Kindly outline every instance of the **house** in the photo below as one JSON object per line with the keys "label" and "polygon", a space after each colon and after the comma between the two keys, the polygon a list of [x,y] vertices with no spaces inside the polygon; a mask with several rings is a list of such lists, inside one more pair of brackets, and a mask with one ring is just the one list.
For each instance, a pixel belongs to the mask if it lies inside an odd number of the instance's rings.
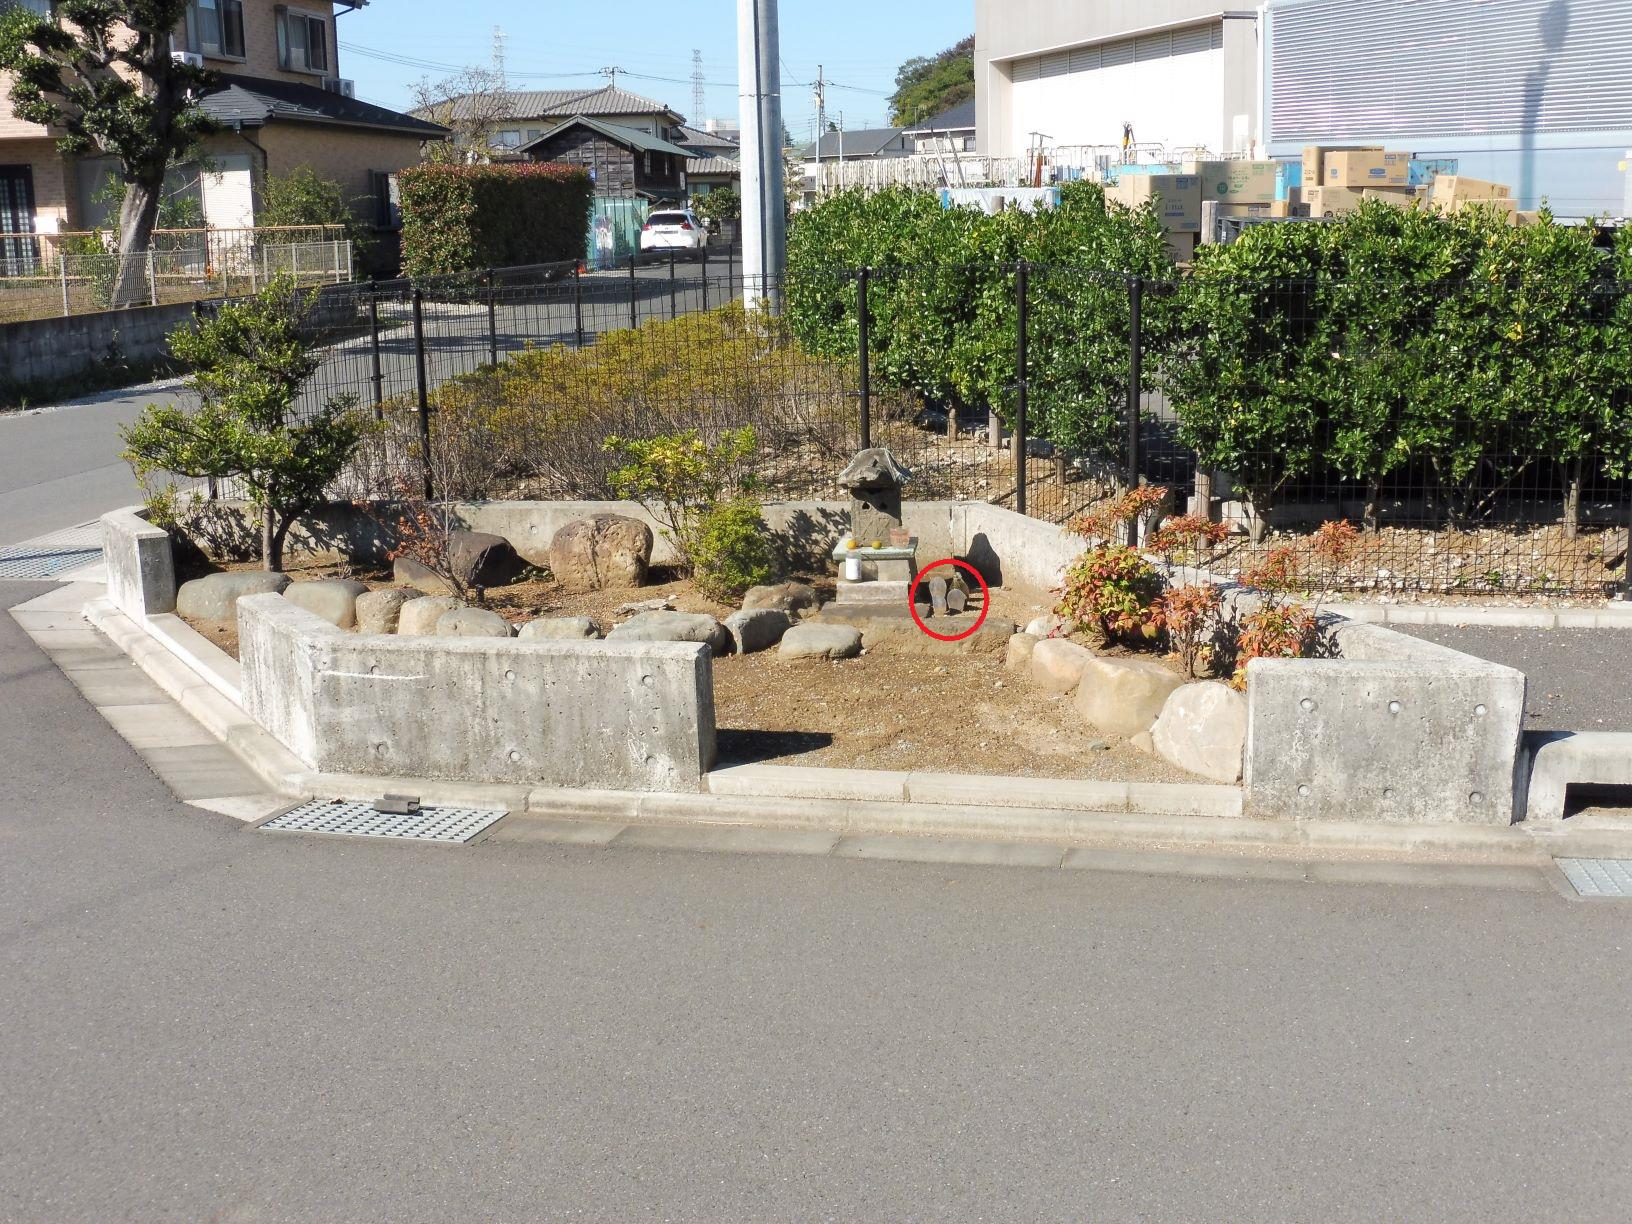
{"label": "house", "polygon": [[[195,197],[210,228],[233,228],[254,225],[259,189],[265,178],[308,165],[322,177],[339,182],[365,219],[387,229],[392,223],[387,186],[388,176],[419,161],[422,143],[446,134],[436,125],[354,98],[351,82],[340,77],[337,11],[355,11],[369,0],[301,0],[299,9],[269,0],[194,0],[173,39],[176,53],[194,55],[221,77],[200,103],[222,129],[204,141],[205,165],[178,168],[171,176],[174,191]],[[106,223],[108,204],[102,196],[115,162],[110,157],[67,158],[57,151],[52,132],[14,117],[0,94],[0,232],[47,233],[94,228]],[[49,0],[14,0],[37,12],[49,11]]]}
{"label": "house", "polygon": [[821,164],[853,163],[863,161],[881,161],[908,157],[912,151],[910,141],[901,129],[881,128],[829,132],[798,150],[796,157],[804,164],[804,202],[808,205],[814,198],[818,184],[818,169]]}
{"label": "house", "polygon": [[[492,142],[496,150],[517,151],[569,120],[581,117],[641,131],[665,141],[674,140],[683,123],[683,117],[664,104],[609,84],[598,89],[515,91],[508,93],[504,119],[493,133]],[[454,120],[468,117],[472,108],[486,103],[472,97],[453,98],[449,113]]]}
{"label": "house", "polygon": [[970,99],[929,118],[917,121],[902,130],[914,153],[923,154],[973,153],[978,149],[975,100]]}
{"label": "house", "polygon": [[685,165],[689,194],[694,197],[703,196],[718,188],[741,189],[740,142],[716,131],[682,125],[675,141],[690,154]]}
{"label": "house", "polygon": [[691,154],[684,148],[650,132],[580,115],[559,123],[543,135],[520,146],[519,155],[533,161],[575,164],[587,168],[594,182],[596,196],[641,198],[651,201],[680,201],[687,193],[686,164]]}

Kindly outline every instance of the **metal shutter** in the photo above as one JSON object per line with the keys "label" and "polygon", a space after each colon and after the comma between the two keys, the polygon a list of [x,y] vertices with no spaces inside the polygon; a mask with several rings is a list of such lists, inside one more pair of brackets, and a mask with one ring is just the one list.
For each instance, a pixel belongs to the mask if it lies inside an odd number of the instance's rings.
{"label": "metal shutter", "polygon": [[1035,58],[1015,61],[1012,70],[1012,78],[1014,82],[1028,82],[1038,80],[1040,76],[1040,61]]}
{"label": "metal shutter", "polygon": [[1212,33],[1216,30],[1221,31],[1221,26],[1203,27],[1174,31],[1171,37],[1171,53],[1175,56],[1204,52],[1212,49]]}
{"label": "metal shutter", "polygon": [[1362,137],[1435,138],[1534,131],[1543,134],[1632,130],[1632,93],[1627,0],[1572,0],[1563,7],[1549,0],[1271,0],[1271,141],[1297,143]]}

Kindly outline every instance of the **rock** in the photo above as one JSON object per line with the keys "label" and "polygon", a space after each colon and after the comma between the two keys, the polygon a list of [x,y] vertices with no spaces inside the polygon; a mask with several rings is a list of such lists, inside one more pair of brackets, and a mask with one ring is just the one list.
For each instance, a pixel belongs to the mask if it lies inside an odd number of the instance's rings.
{"label": "rock", "polygon": [[732,639],[735,651],[740,654],[755,653],[777,645],[793,623],[787,612],[772,607],[738,611],[728,616],[723,623]]}
{"label": "rock", "polygon": [[1151,733],[1147,729],[1129,738],[1129,745],[1141,752],[1151,755],[1157,755]]}
{"label": "rock", "polygon": [[286,599],[342,629],[352,628],[356,622],[356,604],[359,597],[368,593],[368,588],[360,582],[336,579],[293,583],[283,592]]}
{"label": "rock", "polygon": [[[1014,623],[989,616],[977,631],[956,641],[942,641],[923,632],[909,615],[892,616],[858,617],[850,622],[861,631],[865,649],[890,654],[923,655],[944,655],[953,654],[1002,656],[1015,629]],[[930,627],[944,636],[955,637],[973,628],[978,618],[972,614],[959,617],[944,617],[930,620]],[[837,616],[829,619],[832,606],[822,614],[821,623],[841,623]]]}
{"label": "rock", "polygon": [[642,601],[625,603],[618,606],[612,614],[616,617],[625,617],[644,612],[653,611],[672,610],[675,598],[671,595]]}
{"label": "rock", "polygon": [[776,609],[793,616],[803,615],[819,609],[819,598],[815,589],[804,583],[788,581],[777,584],[750,588],[743,598],[742,607],[744,611],[763,609]]}
{"label": "rock", "polygon": [[1036,618],[1025,627],[1024,632],[1038,638],[1046,638],[1064,635],[1070,631],[1070,627],[1064,619],[1055,613],[1049,613]]}
{"label": "rock", "polygon": [[498,613],[484,609],[461,607],[446,611],[436,622],[434,633],[439,637],[509,638],[515,633],[512,626]]}
{"label": "rock", "polygon": [[932,407],[926,407],[919,410],[914,416],[913,421],[914,426],[922,430],[945,433],[948,419],[948,412]]}
{"label": "rock", "polygon": [[1048,692],[1070,692],[1076,688],[1088,663],[1096,657],[1093,651],[1086,647],[1062,638],[1049,638],[1038,641],[1032,651],[1030,663],[1030,677],[1036,686]]}
{"label": "rock", "polygon": [[631,641],[648,641],[699,642],[708,644],[716,657],[730,653],[731,636],[721,623],[710,615],[685,613],[673,611],[652,611],[643,613],[613,628],[607,636],[608,640]]}
{"label": "rock", "polygon": [[1033,650],[1040,639],[1028,631],[1014,634],[1007,643],[1006,665],[1013,670],[1028,670]]}
{"label": "rock", "polygon": [[438,596],[414,597],[401,607],[398,621],[397,632],[399,636],[429,636],[434,634],[439,619],[448,612],[462,607],[461,602],[452,596]]}
{"label": "rock", "polygon": [[361,593],[356,599],[355,608],[356,629],[361,634],[390,634],[396,632],[402,608],[415,597],[411,592],[393,589]]}
{"label": "rock", "polygon": [[840,659],[853,658],[860,654],[862,641],[860,632],[853,627],[839,624],[805,623],[791,627],[780,641],[779,654],[782,659]]}
{"label": "rock", "polygon": [[600,638],[600,632],[594,621],[586,616],[537,619],[522,626],[517,636],[523,640],[592,640]]}
{"label": "rock", "polygon": [[397,584],[409,587],[423,594],[433,596],[452,596],[454,592],[450,584],[427,566],[411,557],[397,557],[393,564],[393,579]]}
{"label": "rock", "polygon": [[177,591],[176,612],[185,619],[223,624],[236,622],[236,601],[247,595],[283,592],[290,584],[290,578],[284,573],[262,571],[242,571],[210,574],[184,583]]}
{"label": "rock", "polygon": [[640,586],[646,582],[653,546],[653,534],[645,523],[620,515],[602,514],[568,523],[557,532],[549,546],[550,568],[555,579],[567,590],[578,591]]}
{"label": "rock", "polygon": [[464,530],[450,532],[447,543],[447,557],[450,569],[467,585],[486,589],[510,584],[516,581],[526,568],[526,564],[507,539],[494,534]]}
{"label": "rock", "polygon": [[1247,725],[1247,699],[1223,682],[1209,681],[1183,684],[1169,696],[1150,734],[1157,755],[1179,768],[1219,782],[1233,784],[1241,779],[1243,751]]}
{"label": "rock", "polygon": [[1185,683],[1182,677],[1157,662],[1148,660],[1093,658],[1087,664],[1076,692],[1076,708],[1085,720],[1103,732],[1118,736],[1129,736],[1149,730],[1161,712],[1170,694]]}

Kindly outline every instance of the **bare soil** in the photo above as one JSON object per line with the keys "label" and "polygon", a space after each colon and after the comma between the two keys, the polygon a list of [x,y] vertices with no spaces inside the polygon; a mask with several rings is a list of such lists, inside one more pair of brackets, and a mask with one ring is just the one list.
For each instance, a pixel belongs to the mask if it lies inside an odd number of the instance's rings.
{"label": "bare soil", "polygon": [[[953,653],[903,656],[874,651],[854,660],[789,663],[773,651],[714,660],[714,683],[721,763],[765,762],[816,766],[1147,782],[1194,781],[1191,776],[1083,722],[1069,697],[1038,692],[1021,673],[1007,671],[1002,657]],[[488,592],[486,605],[517,625],[544,616],[590,615],[604,632],[628,616],[615,616],[618,606],[671,596],[675,610],[725,616],[736,609],[707,599],[687,582],[659,569],[654,584],[637,588],[570,594],[548,579],[528,581]],[[349,566],[326,558],[291,558],[286,571],[295,582],[350,577],[378,590],[393,587],[390,574]],[[1052,595],[1011,589],[992,591],[991,614],[1023,624],[1052,606]],[[239,652],[235,629],[196,623],[192,626],[233,657]],[[826,599],[832,596],[832,578],[804,576]],[[230,563],[211,569],[254,570],[255,563]]]}

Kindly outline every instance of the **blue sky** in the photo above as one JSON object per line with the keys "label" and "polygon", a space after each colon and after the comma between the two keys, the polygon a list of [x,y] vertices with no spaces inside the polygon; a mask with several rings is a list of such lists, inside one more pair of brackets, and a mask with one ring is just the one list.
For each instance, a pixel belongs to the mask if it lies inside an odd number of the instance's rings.
{"label": "blue sky", "polygon": [[[507,63],[511,84],[518,88],[574,88],[599,84],[598,69],[614,65],[627,71],[618,81],[633,91],[662,100],[691,118],[692,51],[701,49],[707,86],[706,116],[736,116],[736,0],[622,0],[616,3],[548,0],[375,0],[367,8],[339,16],[342,73],[356,81],[359,97],[397,108],[407,105],[411,85],[423,78],[439,79],[466,65],[491,63],[495,25],[507,34]],[[933,54],[973,32],[973,0],[781,0],[780,9],[785,120],[796,139],[809,139],[815,119],[810,83],[821,63],[830,82],[827,107],[831,118],[843,109],[847,129],[883,125],[897,67],[910,56]]]}

